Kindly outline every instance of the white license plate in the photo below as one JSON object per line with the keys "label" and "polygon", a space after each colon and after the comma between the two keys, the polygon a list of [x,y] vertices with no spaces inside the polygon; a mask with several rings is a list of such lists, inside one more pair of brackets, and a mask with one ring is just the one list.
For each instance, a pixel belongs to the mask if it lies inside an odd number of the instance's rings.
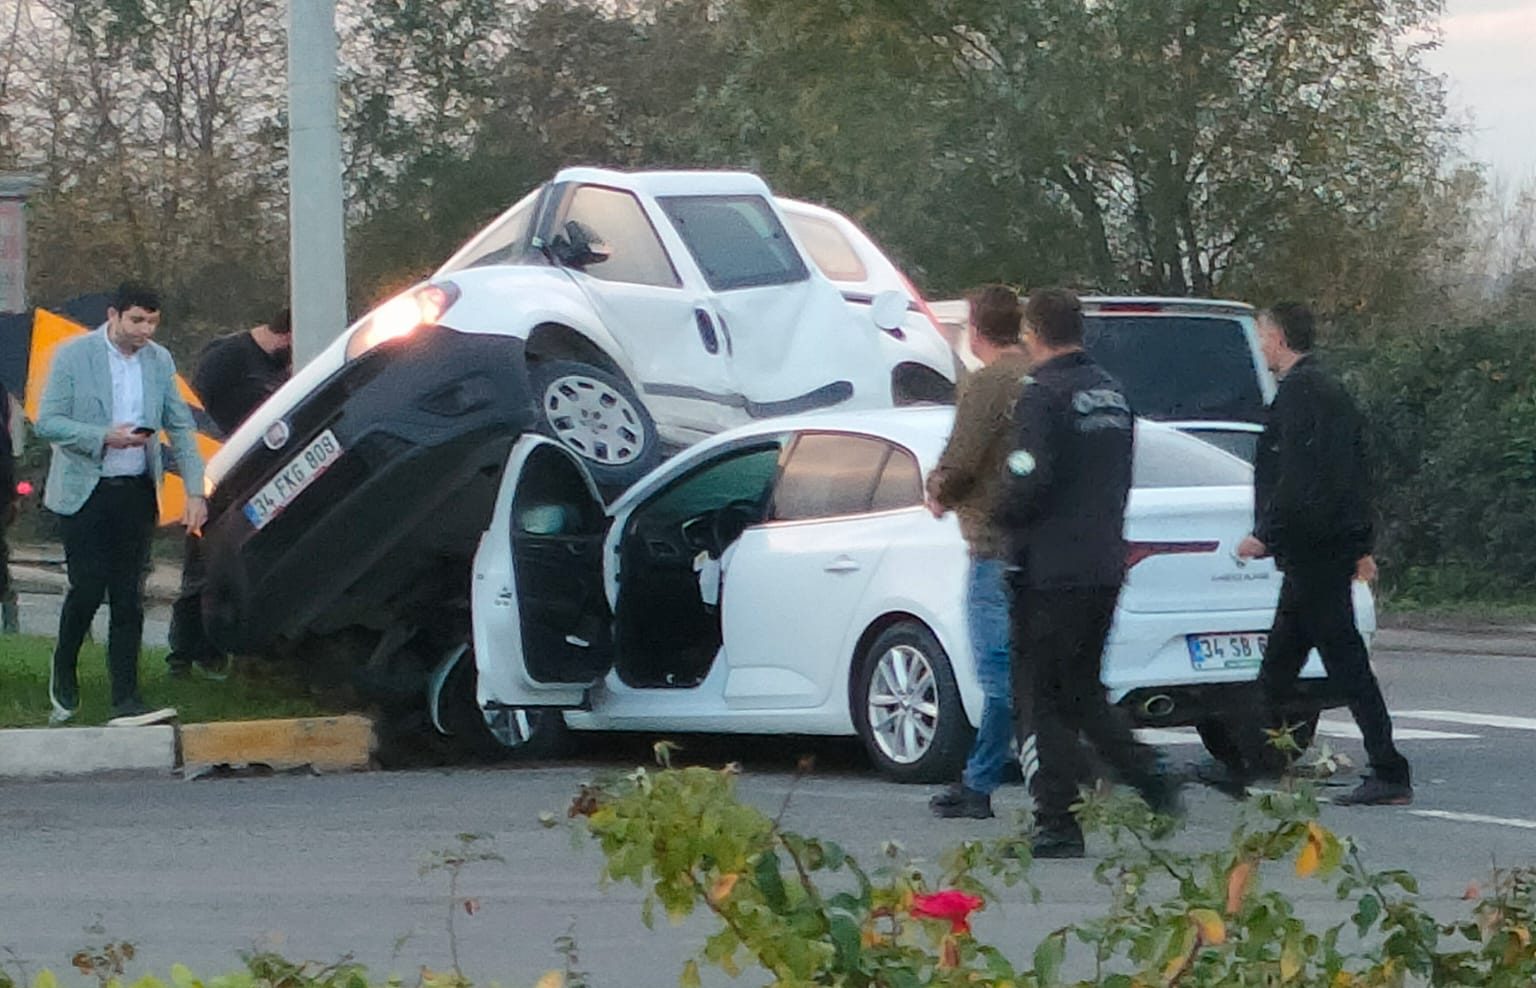
{"label": "white license plate", "polygon": [[1249,632],[1245,633],[1201,634],[1185,636],[1193,668],[1197,670],[1215,670],[1256,668],[1260,663],[1267,645],[1268,632]]}
{"label": "white license plate", "polygon": [[330,430],[325,430],[313,440],[244,505],[243,511],[255,529],[260,530],[269,523],[289,505],[328,468],[342,456],[343,449]]}

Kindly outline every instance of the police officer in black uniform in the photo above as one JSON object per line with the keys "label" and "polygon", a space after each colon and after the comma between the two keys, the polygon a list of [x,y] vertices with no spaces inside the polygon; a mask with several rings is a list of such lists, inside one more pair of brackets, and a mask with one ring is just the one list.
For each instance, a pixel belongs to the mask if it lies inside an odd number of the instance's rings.
{"label": "police officer in black uniform", "polygon": [[[1361,566],[1370,569],[1374,530],[1362,417],[1347,391],[1312,355],[1316,326],[1310,309],[1296,303],[1282,303],[1262,312],[1257,320],[1261,347],[1269,367],[1281,379],[1260,442],[1255,468],[1255,531],[1237,547],[1240,559],[1273,556],[1284,577],[1279,602],[1258,677],[1264,713],[1242,719],[1277,727],[1290,704],[1292,689],[1311,649],[1319,651],[1331,685],[1345,695],[1367,750],[1371,773],[1353,792],[1333,799],[1335,803],[1367,805],[1406,805],[1413,799],[1409,764],[1394,745],[1389,713],[1355,622],[1351,584]],[[1274,752],[1260,750],[1267,740],[1257,730],[1244,731],[1248,777],[1273,771]],[[1248,778],[1233,780],[1239,789]]]}
{"label": "police officer in black uniform", "polygon": [[1120,385],[1083,351],[1084,321],[1079,298],[1062,288],[1032,292],[1024,313],[1024,341],[1036,367],[1014,410],[1016,440],[1006,466],[1008,488],[1000,510],[1018,570],[1014,587],[1020,655],[1028,657],[1026,674],[1032,678],[1037,756],[1035,857],[1081,857],[1085,852],[1082,832],[1070,809],[1077,797],[1078,781],[1092,773],[1078,738],[1086,739],[1106,763],[1159,813],[1179,812],[1178,785],[1162,772],[1155,751],[1134,739],[1128,719],[1108,703],[1100,680],[1103,651],[1125,573],[1124,510],[1131,483],[1133,415]]}

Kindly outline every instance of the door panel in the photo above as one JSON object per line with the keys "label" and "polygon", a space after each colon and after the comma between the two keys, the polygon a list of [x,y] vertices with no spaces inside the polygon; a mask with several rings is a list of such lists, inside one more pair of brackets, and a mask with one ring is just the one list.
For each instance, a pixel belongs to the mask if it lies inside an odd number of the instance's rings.
{"label": "door panel", "polygon": [[878,524],[865,517],[764,525],[745,532],[728,557],[722,592],[724,654],[730,670],[725,689],[727,703],[734,707],[810,708],[824,702],[845,659],[843,653],[850,619],[864,595],[888,545]]}
{"label": "door panel", "polygon": [[729,360],[706,300],[683,283],[639,200],[629,191],[585,184],[570,191],[556,217],[553,236],[575,222],[604,246],[607,258],[570,271],[603,322],[623,346],[638,379],[633,382],[662,430],[674,434],[680,428],[713,433],[744,419],[740,410],[731,406],[728,396],[733,395]]}
{"label": "door panel", "polygon": [[544,437],[526,436],[515,443],[506,468],[491,525],[483,535],[473,568],[472,617],[481,706],[574,706],[582,703],[587,688],[610,669],[613,659],[611,619],[603,582],[602,553],[607,520],[591,481],[571,454]]}

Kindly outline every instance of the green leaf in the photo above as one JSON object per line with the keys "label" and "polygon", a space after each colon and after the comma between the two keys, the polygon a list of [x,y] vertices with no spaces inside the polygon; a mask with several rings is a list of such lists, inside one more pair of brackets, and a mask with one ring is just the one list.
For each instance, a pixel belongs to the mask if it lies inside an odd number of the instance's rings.
{"label": "green leaf", "polygon": [[851,972],[858,970],[862,948],[860,926],[849,916],[842,913],[833,913],[830,919],[829,934],[835,949],[834,961],[838,971]]}
{"label": "green leaf", "polygon": [[679,978],[679,988],[701,988],[701,978],[697,960],[690,959],[685,962]]}
{"label": "green leaf", "polygon": [[1056,931],[1048,936],[1037,945],[1033,957],[1034,973],[1040,985],[1045,986],[1057,983],[1061,966],[1065,958],[1066,944],[1064,931]]}
{"label": "green leaf", "polygon": [[759,858],[755,868],[757,883],[767,905],[776,913],[783,914],[788,908],[787,893],[781,876],[779,859],[775,853],[770,851],[762,854]]}
{"label": "green leaf", "polygon": [[57,980],[52,971],[44,969],[36,976],[33,983],[33,988],[59,988]]}
{"label": "green leaf", "polygon": [[1360,901],[1353,919],[1362,938],[1379,917],[1381,909],[1381,902],[1375,895],[1364,895]]}

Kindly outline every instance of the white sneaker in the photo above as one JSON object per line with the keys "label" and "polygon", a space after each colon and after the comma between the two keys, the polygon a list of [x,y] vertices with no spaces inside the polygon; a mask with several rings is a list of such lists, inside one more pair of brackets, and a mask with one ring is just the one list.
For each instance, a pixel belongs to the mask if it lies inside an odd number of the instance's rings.
{"label": "white sneaker", "polygon": [[64,706],[53,700],[48,722],[50,726],[58,726],[66,723],[74,717],[75,711]]}
{"label": "white sneaker", "polygon": [[110,719],[106,725],[110,727],[131,727],[152,725],[167,722],[177,718],[179,712],[173,707],[164,707],[139,713],[127,714]]}

